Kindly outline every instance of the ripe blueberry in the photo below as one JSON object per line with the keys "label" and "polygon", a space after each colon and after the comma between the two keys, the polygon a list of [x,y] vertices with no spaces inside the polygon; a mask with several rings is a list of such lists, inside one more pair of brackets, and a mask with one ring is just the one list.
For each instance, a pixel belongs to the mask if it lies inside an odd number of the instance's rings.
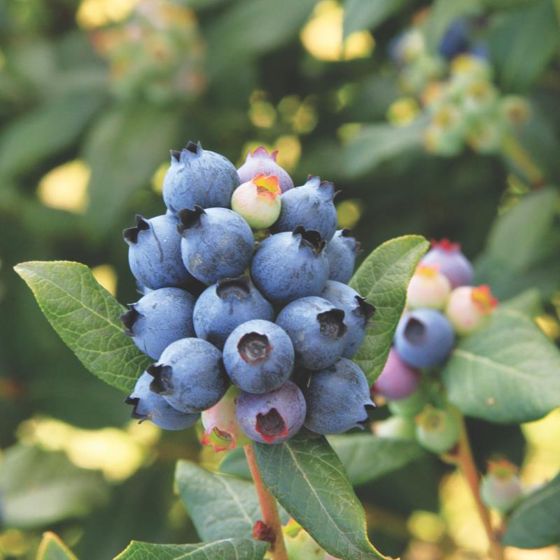
{"label": "ripe blueberry", "polygon": [[148,419],[161,428],[167,430],[180,430],[188,428],[196,423],[200,415],[196,413],[184,413],[179,411],[174,408],[163,398],[150,390],[150,384],[153,378],[145,371],[138,379],[134,389],[130,395],[126,400],[126,403],[133,406],[132,417],[142,421]]}
{"label": "ripe blueberry", "polygon": [[418,371],[412,368],[402,361],[395,349],[391,349],[383,370],[375,382],[373,388],[375,393],[383,396],[388,399],[403,399],[413,394],[417,389],[420,382],[420,375]]}
{"label": "ripe blueberry", "polygon": [[343,357],[351,358],[355,355],[363,341],[365,336],[366,328],[370,319],[374,314],[375,310],[374,306],[370,304],[363,298],[352,288],[347,285],[337,281],[328,280],[321,296],[329,301],[335,306],[345,312],[345,316],[344,321],[348,329],[346,335]]}
{"label": "ripe blueberry", "polygon": [[130,336],[138,348],[153,359],[157,360],[165,348],[173,342],[182,338],[194,336],[193,319],[194,298],[189,292],[176,288],[161,288],[149,292],[137,302],[128,305],[129,310],[121,316],[125,329],[126,334]]}
{"label": "ripe blueberry", "polygon": [[281,327],[269,321],[259,320],[251,320],[240,325],[232,332],[225,343],[223,355],[225,369],[233,383],[245,392],[259,394],[269,392],[279,388],[290,378],[294,364],[294,349],[289,336]]}
{"label": "ripe blueberry", "polygon": [[472,283],[474,272],[471,264],[461,251],[460,244],[450,242],[446,239],[442,239],[441,241],[432,243],[432,248],[422,259],[421,264],[433,266],[437,266],[440,273],[447,277],[450,283],[452,288],[464,285],[469,285]]}
{"label": "ripe blueberry", "polygon": [[198,337],[207,340],[219,348],[222,348],[229,334],[239,325],[253,319],[262,319],[270,321],[274,320],[274,311],[272,306],[259,292],[247,277],[221,279],[215,284],[207,288],[199,297],[195,304],[193,320],[195,333]]}
{"label": "ripe blueberry", "polygon": [[281,208],[281,191],[277,176],[260,174],[249,181],[242,184],[234,191],[231,202],[232,209],[243,217],[253,229],[264,229],[269,227],[278,219]]}
{"label": "ripe blueberry", "polygon": [[171,152],[171,165],[165,177],[163,187],[163,196],[165,204],[171,212],[176,213],[185,208],[193,208],[198,205],[203,208],[218,207],[229,207],[232,194],[234,190],[239,184],[239,179],[234,165],[225,157],[212,151],[204,150],[200,144],[189,141],[185,149]]}
{"label": "ripe blueberry", "polygon": [[250,262],[253,250],[254,240],[251,228],[243,218],[233,211],[223,208],[211,208],[205,210],[197,205],[194,210],[185,209],[180,211],[178,215],[180,222],[177,227],[182,236],[181,245],[181,253],[183,262],[188,271],[200,281],[206,284],[213,284],[222,278],[239,276],[244,272]]}
{"label": "ripe blueberry", "polygon": [[337,230],[333,237],[328,243],[325,250],[329,263],[329,279],[344,283],[348,283],[353,275],[357,253],[359,252],[360,246],[359,244],[348,229]]}
{"label": "ripe blueberry", "polygon": [[298,364],[310,370],[321,370],[332,365],[342,356],[346,343],[347,326],[344,311],[335,307],[332,303],[321,297],[311,296],[296,300],[284,307],[277,317],[276,323],[287,332],[293,344]]}
{"label": "ripe blueberry", "polygon": [[228,386],[228,381],[223,368],[221,352],[207,341],[195,338],[185,338],[174,342],[164,350],[159,360],[147,369],[148,373],[154,377],[150,387],[152,391],[162,396],[177,410],[190,413],[205,410],[217,403],[224,395]]}
{"label": "ripe blueberry", "polygon": [[426,308],[443,309],[451,292],[451,287],[448,278],[440,273],[436,266],[431,265],[421,264],[417,268],[408,286],[407,295],[407,306],[412,309],[421,308]]}
{"label": "ripe blueberry", "polygon": [[156,289],[164,287],[188,287],[193,283],[194,279],[185,268],[181,259],[181,238],[177,231],[176,222],[170,217],[166,215],[158,216],[148,220],[138,214],[136,218],[137,226],[123,230],[123,236],[129,247],[128,258],[131,271],[138,283],[145,288]]}
{"label": "ripe blueberry", "polygon": [[447,357],[453,346],[455,338],[452,326],[445,316],[436,310],[428,309],[418,309],[404,314],[397,327],[394,339],[394,346],[400,358],[411,366],[418,368],[431,367],[441,364]]}
{"label": "ripe blueberry", "polygon": [[336,231],[337,221],[337,215],[334,203],[334,184],[326,181],[321,181],[319,177],[310,177],[304,185],[293,189],[283,194],[281,198],[282,206],[279,219],[274,226],[275,231],[282,232],[293,231],[297,226],[301,226],[308,230],[317,231],[326,242],[330,241]]}
{"label": "ripe blueberry", "polygon": [[446,315],[456,332],[462,336],[467,335],[479,329],[488,319],[497,305],[497,301],[493,296],[488,285],[482,285],[478,287],[464,286],[456,288],[450,295],[445,311]]}
{"label": "ripe blueberry", "polygon": [[311,431],[322,434],[331,434],[344,432],[356,427],[361,427],[361,423],[367,420],[368,416],[366,406],[373,406],[369,392],[369,384],[362,370],[355,363],[343,357],[331,367],[312,374],[309,384],[305,392],[308,410],[305,425]]}
{"label": "ripe blueberry", "polygon": [[262,394],[254,394],[241,392],[237,400],[237,419],[245,434],[251,439],[263,443],[274,444],[286,441],[297,433],[303,425],[306,413],[306,402],[300,389],[292,381],[288,381],[281,387],[271,392]]}
{"label": "ripe blueberry", "polygon": [[325,285],[328,275],[328,261],[324,251],[325,243],[317,232],[298,227],[292,233],[286,232],[273,235],[264,240],[259,246],[254,256],[251,268],[251,275],[256,285],[266,298],[275,303],[284,304],[301,297],[320,294]]}
{"label": "ripe blueberry", "polygon": [[277,177],[283,193],[293,188],[294,184],[290,176],[276,161],[277,151],[269,153],[264,147],[260,146],[253,151],[247,154],[245,163],[238,169],[238,175],[241,183],[245,183],[251,180],[259,174],[273,175]]}
{"label": "ripe blueberry", "polygon": [[421,414],[416,417],[416,436],[419,443],[426,449],[435,453],[440,454],[447,452],[457,443],[460,435],[460,424],[456,414],[452,409],[440,409],[436,408],[431,405],[427,405],[424,409]]}

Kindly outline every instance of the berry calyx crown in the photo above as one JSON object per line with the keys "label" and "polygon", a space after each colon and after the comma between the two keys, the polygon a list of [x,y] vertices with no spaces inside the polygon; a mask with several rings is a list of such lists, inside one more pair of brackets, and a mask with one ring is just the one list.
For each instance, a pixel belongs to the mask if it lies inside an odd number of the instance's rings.
{"label": "berry calyx crown", "polygon": [[326,243],[322,238],[319,232],[312,230],[307,230],[302,226],[298,226],[293,230],[292,235],[295,237],[300,237],[300,247],[307,247],[311,249],[315,255],[319,255],[324,248]]}
{"label": "berry calyx crown", "polygon": [[251,152],[250,150],[247,156],[247,160],[251,158],[262,158],[269,159],[275,162],[278,154],[278,150],[276,150],[269,152],[266,147],[261,145],[255,149]]}
{"label": "berry calyx crown", "polygon": [[257,194],[263,196],[268,197],[274,199],[282,194],[282,191],[279,182],[278,177],[274,175],[268,175],[263,173],[259,173],[254,177],[252,181],[257,188]]}
{"label": "berry calyx crown", "polygon": [[439,269],[437,265],[427,264],[419,264],[416,269],[415,274],[424,278],[431,279],[437,277],[439,273]]}
{"label": "berry calyx crown", "polygon": [[493,295],[489,286],[487,285],[482,285],[477,287],[472,288],[471,294],[471,298],[473,302],[480,311],[485,314],[489,314],[497,307],[498,301]]}
{"label": "berry calyx crown", "polygon": [[138,240],[138,236],[141,231],[145,231],[150,229],[149,221],[139,214],[136,214],[136,226],[131,227],[123,230],[123,237],[127,244],[131,245],[136,244]]}
{"label": "berry calyx crown", "polygon": [[432,240],[431,243],[432,248],[436,248],[448,252],[457,252],[461,250],[461,246],[459,243],[453,242],[446,238],[439,240]]}

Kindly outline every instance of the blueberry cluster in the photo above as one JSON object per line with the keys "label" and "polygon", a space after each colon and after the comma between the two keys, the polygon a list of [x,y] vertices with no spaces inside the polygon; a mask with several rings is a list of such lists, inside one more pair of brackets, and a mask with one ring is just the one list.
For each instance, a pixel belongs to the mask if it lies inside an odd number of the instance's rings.
{"label": "blueberry cluster", "polygon": [[361,343],[374,308],[347,284],[353,273],[358,245],[347,230],[337,230],[334,184],[312,177],[297,188],[286,171],[276,161],[276,155],[261,147],[249,154],[239,170],[226,158],[190,141],[184,150],[171,152],[171,165],[164,179],[163,196],[167,209],[166,214],[149,219],[138,216],[135,226],[123,231],[129,247],[129,264],[143,297],[121,317],[126,331],[140,350],[156,361],[141,375],[128,401],[136,418],[148,419],[164,429],[184,429],[194,424],[202,414],[203,441],[227,449],[243,436],[264,443],[279,443],[295,435],[303,426],[319,434],[344,432],[367,420],[366,406],[373,404],[364,372],[351,360]]}
{"label": "blueberry cluster", "polygon": [[497,303],[487,286],[472,287],[473,273],[472,265],[462,253],[458,244],[444,240],[433,243],[432,249],[423,258],[409,284],[406,308],[397,327],[392,348],[383,371],[373,386],[373,392],[387,400],[394,417],[376,426],[377,433],[383,436],[416,437],[422,445],[438,454],[448,450],[456,443],[460,428],[457,418],[439,389],[433,370],[444,363],[454,346],[457,337],[466,336],[481,328],[488,319]]}

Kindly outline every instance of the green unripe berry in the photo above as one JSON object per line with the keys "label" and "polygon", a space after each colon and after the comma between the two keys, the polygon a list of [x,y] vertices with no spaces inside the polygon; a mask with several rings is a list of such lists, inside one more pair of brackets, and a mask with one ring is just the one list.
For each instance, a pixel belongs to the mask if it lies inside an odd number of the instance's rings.
{"label": "green unripe berry", "polygon": [[281,208],[281,196],[282,193],[277,176],[259,174],[251,180],[237,187],[232,196],[231,203],[232,209],[243,217],[253,229],[264,229],[273,225],[277,220],[280,214]]}
{"label": "green unripe berry", "polygon": [[415,440],[415,424],[411,418],[400,416],[393,416],[385,420],[374,423],[373,428],[374,434],[379,437],[388,439],[411,440]]}
{"label": "green unripe berry", "polygon": [[425,391],[421,386],[419,389],[406,398],[388,401],[388,407],[392,414],[409,418],[413,418],[422,411],[427,403],[427,396]]}
{"label": "green unripe berry", "polygon": [[520,480],[517,474],[517,467],[506,460],[492,461],[488,466],[488,471],[481,481],[480,491],[483,502],[489,507],[497,510],[504,514],[509,512],[514,508],[522,497],[523,491]]}
{"label": "green unripe berry", "polygon": [[438,454],[444,453],[452,449],[459,440],[461,428],[458,418],[455,412],[449,408],[445,409],[438,409],[428,404],[416,419],[416,437],[421,446],[428,450]]}

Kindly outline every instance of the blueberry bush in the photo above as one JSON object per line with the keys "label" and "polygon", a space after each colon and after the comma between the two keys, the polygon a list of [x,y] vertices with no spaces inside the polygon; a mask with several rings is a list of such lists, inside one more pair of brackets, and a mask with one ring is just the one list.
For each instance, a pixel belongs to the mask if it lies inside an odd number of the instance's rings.
{"label": "blueberry bush", "polygon": [[560,402],[560,249],[559,194],[560,113],[557,106],[560,52],[560,8],[554,0],[401,1],[269,0],[136,0],[119,4],[99,0],[14,2],[0,0],[0,314],[0,559],[6,558],[358,560],[392,558],[450,557],[467,550],[477,558],[506,559],[532,548],[557,559],[560,542],[560,461],[556,439]]}

